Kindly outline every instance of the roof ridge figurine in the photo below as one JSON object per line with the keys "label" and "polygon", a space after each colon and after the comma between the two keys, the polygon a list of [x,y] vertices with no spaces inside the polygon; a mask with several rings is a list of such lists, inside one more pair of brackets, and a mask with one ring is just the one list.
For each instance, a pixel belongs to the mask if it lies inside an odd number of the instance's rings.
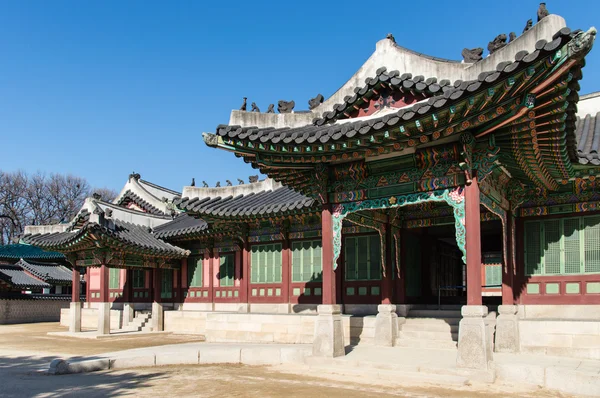
{"label": "roof ridge figurine", "polygon": [[463,59],[465,63],[474,63],[479,61],[482,60],[483,48],[478,47],[480,48],[467,49],[469,48],[464,48],[462,52]]}
{"label": "roof ridge figurine", "polygon": [[240,185],[244,185],[244,181],[242,179],[238,178],[237,180],[239,184]]}
{"label": "roof ridge figurine", "polygon": [[230,180],[226,180],[226,186],[232,186],[232,182]]}
{"label": "roof ridge figurine", "polygon": [[193,186],[191,187],[195,186],[195,178],[192,178],[191,186]]}
{"label": "roof ridge figurine", "polygon": [[268,108],[266,113],[275,113],[274,108],[274,104],[269,104]]}
{"label": "roof ridge figurine", "polygon": [[242,111],[246,111],[247,109],[247,97],[243,97],[243,102],[239,110]]}
{"label": "roof ridge figurine", "polygon": [[543,3],[540,3],[537,13],[538,20],[537,21],[539,22],[544,18],[549,15],[549,12],[546,7],[546,3],[545,2],[541,2]]}
{"label": "roof ridge figurine", "polygon": [[260,114],[260,109],[258,107],[255,102],[252,102],[251,107],[251,112],[259,112]]}
{"label": "roof ridge figurine", "polygon": [[221,187],[220,182],[221,181],[217,181],[215,187]]}
{"label": "roof ridge figurine", "polygon": [[252,175],[254,176],[249,176],[249,183],[254,183],[258,182],[258,180],[259,176],[257,175]]}
{"label": "roof ridge figurine", "polygon": [[295,106],[295,101],[289,101],[279,100],[278,103],[278,112],[281,113],[291,113],[293,110]]}
{"label": "roof ridge figurine", "polygon": [[389,33],[386,35],[386,39],[390,40],[392,43],[396,44],[396,42],[395,38],[392,33]]}
{"label": "roof ridge figurine", "polygon": [[506,41],[507,39],[506,34],[501,34],[495,37],[493,41],[489,42],[488,46],[488,50],[490,55],[494,53],[507,45]]}
{"label": "roof ridge figurine", "polygon": [[524,28],[522,33],[524,33],[531,29],[533,24],[533,20],[531,19],[529,19],[526,24],[525,28]]}
{"label": "roof ridge figurine", "polygon": [[203,180],[203,182],[202,180],[203,186],[204,188],[208,188],[210,186],[206,183],[207,182]]}
{"label": "roof ridge figurine", "polygon": [[517,37],[515,32],[510,32],[509,37],[509,43],[514,41]]}
{"label": "roof ridge figurine", "polygon": [[309,106],[309,110],[312,110],[320,105],[324,100],[324,99],[323,95],[319,93],[316,97],[313,98],[308,101]]}

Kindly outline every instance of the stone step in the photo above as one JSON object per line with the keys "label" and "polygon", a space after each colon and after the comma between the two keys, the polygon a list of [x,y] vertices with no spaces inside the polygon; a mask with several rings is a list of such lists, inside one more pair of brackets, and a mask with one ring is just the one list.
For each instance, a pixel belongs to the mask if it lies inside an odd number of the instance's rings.
{"label": "stone step", "polygon": [[405,331],[419,331],[436,332],[457,333],[459,329],[458,324],[449,324],[445,322],[412,322],[412,318],[411,321],[400,325],[398,330]]}
{"label": "stone step", "polygon": [[150,325],[147,325],[143,326],[140,330],[140,331],[145,332],[149,332],[153,331],[152,325],[151,327]]}
{"label": "stone step", "polygon": [[432,340],[437,341],[458,341],[458,333],[443,332],[431,331],[407,331],[403,329],[399,333],[399,338],[402,339]]}
{"label": "stone step", "polygon": [[439,307],[438,304],[413,304],[415,305],[411,305],[411,310],[447,310],[458,311],[460,312],[463,306],[464,305],[458,304],[441,304]]}
{"label": "stone step", "polygon": [[450,385],[463,386],[469,382],[468,377],[458,375],[423,372],[419,372],[415,367],[399,366],[386,366],[386,368],[381,368],[369,363],[361,363],[360,367],[342,360],[334,364],[327,363],[323,363],[323,358],[318,358],[318,363],[313,363],[309,365],[308,373],[316,375],[323,374],[331,374],[349,376],[371,379],[398,380],[399,384],[403,380],[410,380],[411,383],[423,383],[441,385]]}
{"label": "stone step", "polygon": [[461,318],[461,312],[454,310],[415,310],[411,309],[408,314],[409,317],[414,318],[418,317],[431,318]]}
{"label": "stone step", "polygon": [[126,326],[125,326],[118,330],[128,332],[135,332],[140,331],[141,327],[130,325]]}
{"label": "stone step", "polygon": [[400,347],[421,348],[444,349],[457,349],[457,342],[450,340],[428,340],[418,339],[398,338],[396,342],[396,346]]}
{"label": "stone step", "polygon": [[425,318],[427,317],[418,318],[406,317],[404,324],[425,325],[443,325],[458,326],[460,322],[461,318]]}

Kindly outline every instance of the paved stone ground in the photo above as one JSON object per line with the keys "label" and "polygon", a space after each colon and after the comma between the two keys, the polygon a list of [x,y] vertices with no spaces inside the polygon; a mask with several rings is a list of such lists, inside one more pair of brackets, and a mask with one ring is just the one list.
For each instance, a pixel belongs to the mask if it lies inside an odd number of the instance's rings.
{"label": "paved stone ground", "polygon": [[155,396],[250,397],[318,397],[325,396],[329,398],[378,397],[396,396],[403,397],[480,397],[499,396],[511,398],[515,397],[556,397],[557,393],[534,389],[527,390],[493,385],[470,385],[451,388],[425,387],[412,380],[387,380],[319,373],[311,370],[307,366],[285,365],[274,367],[252,367],[240,365],[172,366],[107,371],[59,376],[42,375],[39,370],[46,370],[50,361],[58,356],[90,356],[111,351],[186,342],[190,342],[190,336],[161,335],[157,338],[147,337],[109,340],[76,340],[45,335],[49,331],[63,330],[55,324],[30,324],[24,325],[0,326],[0,397],[53,397],[72,396],[101,397],[124,396]]}

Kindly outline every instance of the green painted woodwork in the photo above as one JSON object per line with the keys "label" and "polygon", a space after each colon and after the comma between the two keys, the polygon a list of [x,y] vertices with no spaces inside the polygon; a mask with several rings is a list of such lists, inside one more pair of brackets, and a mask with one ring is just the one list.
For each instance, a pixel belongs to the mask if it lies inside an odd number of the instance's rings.
{"label": "green painted woodwork", "polygon": [[374,286],[372,287],[371,288],[371,295],[379,295],[380,293],[380,287],[378,286]]}
{"label": "green painted woodwork", "polygon": [[172,298],[173,294],[173,270],[169,269],[162,269],[161,288],[161,298]]}
{"label": "green painted woodwork", "polygon": [[187,267],[187,275],[188,287],[203,287],[203,256],[192,256],[188,258]]}
{"label": "green painted woodwork", "polygon": [[539,294],[540,292],[540,288],[539,284],[535,283],[531,283],[527,284],[527,294]]}
{"label": "green painted woodwork", "polygon": [[366,296],[367,294],[367,287],[359,287],[358,290],[358,295],[361,296]]}
{"label": "green painted woodwork", "polygon": [[118,268],[109,268],[109,289],[119,289],[120,287],[120,269]]}
{"label": "green painted woodwork", "polygon": [[235,274],[235,263],[233,254],[227,254],[225,255],[221,254],[220,259],[219,276],[220,286],[225,287],[229,287],[234,286]]}
{"label": "green painted woodwork", "polygon": [[133,288],[142,289],[140,288],[145,288],[145,279],[146,271],[144,270],[133,270],[132,272],[133,284]]}
{"label": "green painted woodwork", "polygon": [[300,296],[301,292],[300,294],[300,288],[293,288],[293,295],[296,296]]}
{"label": "green painted woodwork", "polygon": [[600,282],[590,282],[586,284],[586,293],[589,294],[600,294]]}
{"label": "green painted woodwork", "polygon": [[579,294],[580,292],[580,284],[578,283],[566,283],[566,289],[565,289],[567,294]]}
{"label": "green painted woodwork", "polygon": [[355,295],[355,288],[353,287],[347,287],[346,290],[346,294],[349,296]]}
{"label": "green painted woodwork", "polygon": [[317,296],[321,296],[322,294],[322,288],[314,288],[314,295]]}
{"label": "green painted woodwork", "polygon": [[291,247],[292,249],[292,282],[297,282],[322,281],[322,259],[321,240],[314,240],[310,241],[293,242]]}
{"label": "green painted woodwork", "polygon": [[492,265],[485,265],[485,285],[487,286],[502,285],[502,266]]}
{"label": "green painted woodwork", "polygon": [[527,275],[552,275],[600,273],[600,216],[577,217],[525,222],[525,266]]}
{"label": "green painted woodwork", "polygon": [[[251,283],[281,283],[282,279],[282,244],[266,244],[264,245],[256,245],[252,246],[251,255]],[[262,295],[260,296],[264,296],[264,290]]]}
{"label": "green painted woodwork", "polygon": [[368,235],[370,236],[348,237],[345,238],[345,278],[347,281],[366,280],[381,280],[381,256],[380,239],[378,235]]}
{"label": "green painted woodwork", "polygon": [[546,283],[545,286],[545,290],[546,294],[559,294],[560,292],[560,284],[558,283]]}

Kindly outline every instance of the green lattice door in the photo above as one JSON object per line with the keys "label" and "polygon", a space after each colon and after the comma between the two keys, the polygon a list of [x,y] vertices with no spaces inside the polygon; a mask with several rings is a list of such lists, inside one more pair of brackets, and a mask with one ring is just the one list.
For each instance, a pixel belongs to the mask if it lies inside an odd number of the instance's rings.
{"label": "green lattice door", "polygon": [[404,245],[406,266],[405,270],[406,278],[406,295],[409,297],[421,297],[421,288],[422,284],[421,277],[421,246],[419,238],[415,235],[407,232],[402,238],[406,240]]}

